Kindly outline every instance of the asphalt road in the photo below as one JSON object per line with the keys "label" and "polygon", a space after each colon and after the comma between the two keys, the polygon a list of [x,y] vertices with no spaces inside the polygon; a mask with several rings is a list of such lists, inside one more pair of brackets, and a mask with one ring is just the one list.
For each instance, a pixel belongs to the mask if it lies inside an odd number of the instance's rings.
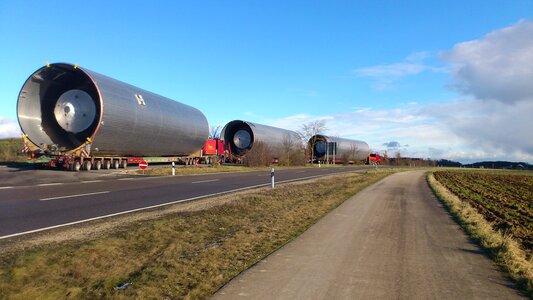
{"label": "asphalt road", "polygon": [[214,299],[442,299],[521,299],[521,297],[482,250],[472,243],[441,206],[432,194],[424,178],[423,170],[394,174],[357,194],[337,208],[303,234],[233,280],[215,295]]}
{"label": "asphalt road", "polygon": [[[105,173],[89,172],[85,173],[64,172],[41,170],[24,173],[23,179],[10,179],[17,184],[9,186],[0,181],[0,239],[49,228],[133,211],[167,204],[193,200],[208,196],[255,187],[270,185],[270,170],[249,172],[223,173],[201,175],[157,177],[121,176]],[[275,178],[278,183],[290,180],[297,180],[330,174],[371,168],[366,166],[362,167],[309,168],[277,170]],[[11,175],[5,170],[1,170],[0,176],[23,176],[15,173]]]}

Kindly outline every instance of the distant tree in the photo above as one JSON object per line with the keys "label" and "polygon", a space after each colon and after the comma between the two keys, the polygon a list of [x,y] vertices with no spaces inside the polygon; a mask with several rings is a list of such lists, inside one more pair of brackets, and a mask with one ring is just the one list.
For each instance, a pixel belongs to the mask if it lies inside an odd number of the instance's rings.
{"label": "distant tree", "polygon": [[400,165],[401,163],[401,159],[402,159],[400,151],[398,150],[395,156],[395,163],[396,165]]}
{"label": "distant tree", "polygon": [[244,165],[255,167],[260,166],[270,166],[272,162],[272,152],[269,146],[261,141],[256,141],[253,146],[246,154],[244,158]]}
{"label": "distant tree", "polygon": [[16,162],[25,161],[28,155],[26,153],[22,153],[21,149],[23,148],[23,143],[22,139],[18,138],[8,138],[6,139],[0,139],[0,162]]}
{"label": "distant tree", "polygon": [[306,145],[306,147],[310,147],[310,153],[311,163],[313,163],[314,157],[314,148],[318,140],[312,138],[318,134],[322,134],[327,131],[326,122],[323,120],[316,120],[302,125],[301,130],[297,132],[302,140],[302,144]]}
{"label": "distant tree", "polygon": [[291,166],[305,166],[307,162],[306,158],[305,149],[304,149],[300,147],[296,149],[291,152],[291,156],[290,162]]}
{"label": "distant tree", "polygon": [[452,161],[444,159],[441,159],[437,161],[437,165],[441,167],[461,167],[463,166],[460,162]]}
{"label": "distant tree", "polygon": [[286,134],[283,139],[282,142],[282,148],[283,152],[282,157],[278,158],[280,159],[280,164],[286,165],[288,166],[292,165],[292,163],[296,155],[302,151],[296,151],[300,149],[301,149],[301,144],[299,140],[295,139],[292,135],[288,134]]}
{"label": "distant tree", "polygon": [[210,131],[209,139],[220,138],[220,133],[221,135],[220,129],[221,131],[221,125],[216,125],[218,126],[211,126]]}
{"label": "distant tree", "polygon": [[390,164],[390,159],[389,159],[387,150],[384,150],[382,155],[381,158],[381,164],[386,165]]}

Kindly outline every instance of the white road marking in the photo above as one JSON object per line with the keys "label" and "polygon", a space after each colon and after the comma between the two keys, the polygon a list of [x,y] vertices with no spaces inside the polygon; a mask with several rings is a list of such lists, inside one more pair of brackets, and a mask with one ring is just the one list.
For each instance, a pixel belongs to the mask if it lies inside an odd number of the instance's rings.
{"label": "white road marking", "polygon": [[209,180],[197,181],[191,182],[192,184],[203,183],[212,182],[219,181],[219,179],[211,179],[213,180]]}
{"label": "white road marking", "polygon": [[80,183],[90,183],[101,182],[104,180],[93,180],[89,181],[83,181]]}
{"label": "white road marking", "polygon": [[137,178],[140,179],[156,179],[169,178],[176,177],[178,176],[166,175],[164,176],[152,176],[148,177],[144,176]]}
{"label": "white road marking", "polygon": [[0,191],[2,189],[10,189],[14,187],[10,186],[3,186],[5,187],[0,187]]}
{"label": "white road marking", "polygon": [[155,179],[159,179],[166,178],[177,177],[175,176],[149,176],[151,177],[145,176],[140,176],[136,177],[132,177],[116,179],[119,180],[125,181],[132,180],[142,180]]}
{"label": "white road marking", "polygon": [[[68,226],[111,217],[127,214],[135,212],[157,208],[175,204],[197,200],[205,198],[211,197],[242,191],[262,187],[269,186],[272,184],[270,183],[261,184],[220,192],[179,200],[136,209],[105,215],[82,220],[37,229],[13,234],[2,236],[0,236],[0,240],[22,235],[39,232],[62,227]],[[277,184],[285,183],[302,180],[320,177],[323,175],[313,175],[315,176],[310,176],[288,180],[278,181]]]}
{"label": "white road marking", "polygon": [[39,184],[36,186],[52,186],[57,185],[61,185],[64,183],[42,183],[44,184]]}
{"label": "white road marking", "polygon": [[60,199],[69,198],[79,197],[93,195],[101,194],[110,193],[110,191],[103,191],[101,192],[87,193],[81,194],[69,195],[53,197],[48,198],[44,198],[40,199],[40,201],[44,201]]}

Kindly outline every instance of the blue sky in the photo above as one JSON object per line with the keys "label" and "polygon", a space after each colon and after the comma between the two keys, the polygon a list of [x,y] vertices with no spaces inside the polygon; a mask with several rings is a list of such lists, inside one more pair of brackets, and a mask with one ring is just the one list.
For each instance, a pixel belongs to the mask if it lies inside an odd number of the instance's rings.
{"label": "blue sky", "polygon": [[[318,119],[326,120],[329,134],[367,141],[374,150],[400,151],[404,155],[472,161],[491,159],[533,161],[533,135],[526,133],[517,134],[517,128],[533,128],[533,123],[523,112],[533,112],[533,96],[510,101],[505,93],[518,82],[527,81],[519,86],[527,94],[533,67],[533,33],[530,28],[533,17],[533,1],[374,1],[144,1],[4,1],[0,4],[0,137],[17,135],[16,102],[20,88],[28,76],[47,61],[76,63],[84,67],[195,107],[204,112],[211,125],[223,125],[231,120],[242,119],[297,130],[303,123]],[[493,83],[490,78],[501,76],[502,69],[511,84]],[[518,61],[522,69],[517,72],[514,64]],[[496,130],[487,130],[487,120]],[[391,142],[398,142],[399,147],[389,147]]]}

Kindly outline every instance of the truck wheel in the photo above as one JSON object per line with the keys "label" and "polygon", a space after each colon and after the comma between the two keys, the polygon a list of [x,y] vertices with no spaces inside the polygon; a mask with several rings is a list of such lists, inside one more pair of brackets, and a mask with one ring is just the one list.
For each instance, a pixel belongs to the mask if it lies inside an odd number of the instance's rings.
{"label": "truck wheel", "polygon": [[93,166],[93,169],[96,170],[100,170],[102,166],[102,162],[100,160],[96,160]]}
{"label": "truck wheel", "polygon": [[123,159],[120,164],[120,167],[126,169],[128,164],[128,163],[127,159]]}
{"label": "truck wheel", "polygon": [[83,165],[83,169],[87,171],[89,171],[91,169],[92,165],[91,161],[87,160],[85,160]]}
{"label": "truck wheel", "polygon": [[113,163],[113,167],[114,169],[118,169],[119,167],[119,161],[118,160],[114,160]]}
{"label": "truck wheel", "polygon": [[73,164],[73,169],[71,170],[78,172],[80,171],[81,167],[81,163],[79,161],[75,161]]}
{"label": "truck wheel", "polygon": [[110,160],[105,160],[103,165],[104,169],[109,169],[111,168],[111,164]]}

